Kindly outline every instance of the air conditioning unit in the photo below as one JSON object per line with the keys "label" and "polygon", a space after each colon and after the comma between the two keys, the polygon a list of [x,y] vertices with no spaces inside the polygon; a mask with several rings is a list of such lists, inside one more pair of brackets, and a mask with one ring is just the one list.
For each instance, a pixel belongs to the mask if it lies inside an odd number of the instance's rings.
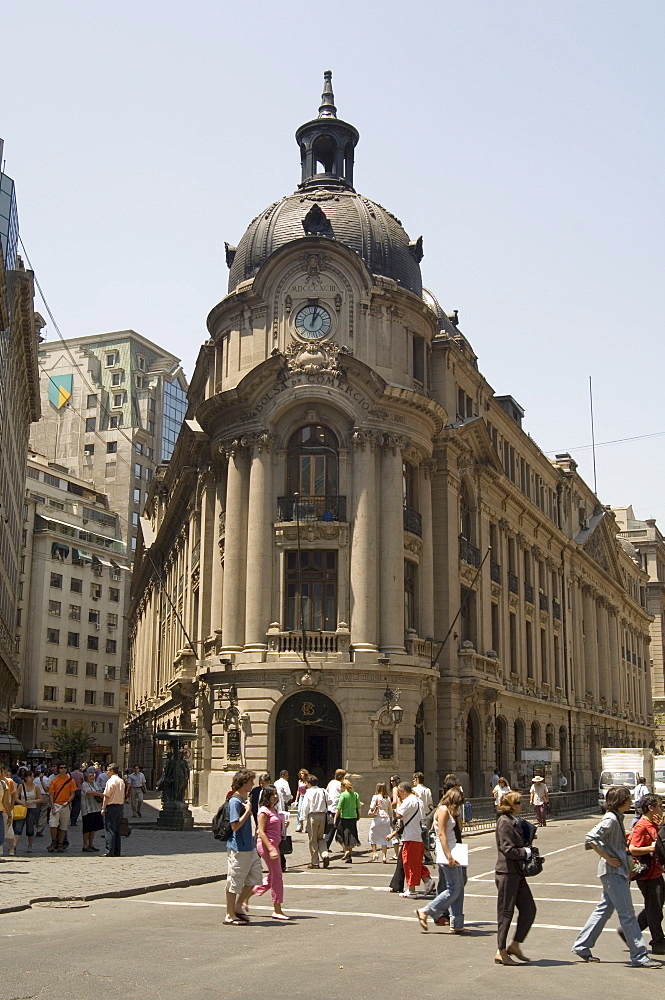
{"label": "air conditioning unit", "polygon": [[102,627],[101,623],[97,622],[96,624],[95,622],[95,626],[97,630],[100,630]]}
{"label": "air conditioning unit", "polygon": [[115,630],[117,629],[117,625],[109,624],[108,626],[109,630]]}

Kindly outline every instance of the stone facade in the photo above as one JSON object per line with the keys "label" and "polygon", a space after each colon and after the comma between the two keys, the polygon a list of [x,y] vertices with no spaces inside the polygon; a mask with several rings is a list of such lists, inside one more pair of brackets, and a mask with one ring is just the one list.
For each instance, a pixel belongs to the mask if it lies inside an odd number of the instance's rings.
{"label": "stone facade", "polygon": [[[495,763],[514,782],[521,776],[521,749],[536,745],[557,748],[575,787],[587,787],[599,770],[601,744],[650,743],[649,618],[639,596],[646,574],[617,541],[615,519],[581,480],[569,455],[550,462],[521,427],[522,411],[512,398],[495,396],[459,326],[420,285],[421,240],[411,241],[392,214],[352,190],[353,129],[335,118],[331,90],[326,88],[319,118],[298,130],[304,176],[297,192],[257,217],[236,250],[229,246],[230,292],[212,311],[190,389],[188,416],[169,466],[158,468],[141,525],[130,607],[132,682],[127,732],[132,759],[158,773],[162,753],[153,736],[159,728],[195,726],[200,738],[192,748],[195,800],[215,805],[229,788],[230,773],[242,765],[272,772],[308,767],[327,781],[338,765],[354,772],[364,801],[380,779],[421,769],[435,790],[452,769],[472,794],[486,794]],[[629,632],[637,660],[629,666],[619,658],[620,631]]]}

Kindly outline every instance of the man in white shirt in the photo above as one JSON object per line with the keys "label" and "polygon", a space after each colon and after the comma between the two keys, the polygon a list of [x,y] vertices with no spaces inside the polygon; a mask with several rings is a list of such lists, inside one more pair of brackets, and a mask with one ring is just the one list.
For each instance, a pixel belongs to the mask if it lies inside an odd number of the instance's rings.
{"label": "man in white shirt", "polygon": [[423,808],[423,816],[425,820],[429,820],[434,811],[432,795],[431,790],[424,783],[424,774],[421,772],[415,772],[413,776],[413,793],[418,797],[422,804]]}
{"label": "man in white shirt", "polygon": [[530,802],[534,807],[538,824],[542,827],[546,826],[546,815],[547,805],[549,801],[549,791],[542,776],[538,775],[534,775],[530,791]]}
{"label": "man in white shirt", "polygon": [[329,828],[325,838],[328,852],[336,832],[336,828],[334,824],[334,818],[342,789],[341,781],[347,776],[346,770],[340,768],[335,771],[335,777],[327,784],[326,793],[328,797],[328,811],[327,824]]}
{"label": "man in white shirt", "polygon": [[418,895],[417,890],[421,882],[425,881],[425,892],[434,891],[435,885],[428,868],[423,864],[424,848],[422,833],[423,808],[419,797],[413,793],[412,785],[407,782],[400,782],[397,789],[397,794],[399,801],[396,811],[397,818],[402,820],[404,825],[401,836],[403,864],[407,889],[402,895],[407,898],[413,898]]}
{"label": "man in white shirt", "polygon": [[288,770],[282,770],[279,777],[275,782],[274,786],[279,796],[279,811],[288,813],[289,806],[293,799],[293,794],[288,781],[289,775]]}
{"label": "man in white shirt", "polygon": [[138,765],[134,765],[133,771],[127,775],[127,781],[130,791],[130,800],[132,812],[132,816],[136,816],[141,817],[141,809],[145,791],[147,790],[146,785],[145,776]]}
{"label": "man in white shirt", "polygon": [[107,766],[107,779],[103,793],[102,813],[104,817],[106,848],[105,857],[121,856],[121,849],[120,827],[125,799],[125,784],[118,774],[118,764],[112,763]]}
{"label": "man in white shirt", "polygon": [[306,826],[308,836],[311,861],[307,868],[314,869],[319,869],[319,855],[323,862],[323,867],[327,868],[329,864],[329,853],[325,838],[325,831],[328,808],[328,798],[325,790],[319,787],[317,777],[310,774],[308,778],[308,788],[305,794],[301,814],[301,820]]}
{"label": "man in white shirt", "polygon": [[498,785],[500,778],[496,768],[495,769],[492,776],[490,780],[490,788],[492,793],[497,785]]}

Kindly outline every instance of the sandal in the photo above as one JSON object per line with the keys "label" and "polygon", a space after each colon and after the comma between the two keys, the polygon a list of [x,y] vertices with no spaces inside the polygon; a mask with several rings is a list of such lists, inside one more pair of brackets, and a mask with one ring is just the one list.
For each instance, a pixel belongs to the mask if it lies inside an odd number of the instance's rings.
{"label": "sandal", "polygon": [[414,911],[422,931],[424,932],[428,932],[427,915],[424,910],[419,910],[417,909]]}
{"label": "sandal", "polygon": [[230,919],[226,916],[223,921],[223,924],[228,925],[240,926],[244,926],[248,924],[248,921],[239,919],[240,918]]}
{"label": "sandal", "polygon": [[249,915],[243,912],[240,913],[236,912],[235,916],[237,920],[238,920],[242,923],[248,924],[250,921]]}
{"label": "sandal", "polygon": [[291,919],[289,916],[282,913],[274,913],[270,915],[274,919],[282,921],[288,921]]}

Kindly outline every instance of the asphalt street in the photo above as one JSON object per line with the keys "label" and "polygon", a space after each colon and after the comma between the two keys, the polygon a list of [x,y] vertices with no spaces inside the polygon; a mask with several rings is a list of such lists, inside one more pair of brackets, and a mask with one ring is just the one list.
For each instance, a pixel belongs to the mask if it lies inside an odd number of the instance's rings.
{"label": "asphalt street", "polygon": [[[253,906],[250,927],[223,927],[225,883],[218,882],[121,899],[102,899],[84,903],[47,904],[0,916],[1,951],[0,1000],[54,1000],[68,995],[83,1000],[101,997],[148,1000],[220,995],[281,998],[349,995],[357,1000],[395,1000],[471,993],[475,998],[538,995],[546,1000],[566,997],[604,998],[608,992],[665,989],[665,969],[653,971],[631,969],[613,919],[594,950],[602,962],[591,966],[580,962],[569,952],[573,940],[599,897],[595,855],[583,849],[584,834],[597,817],[558,822],[539,832],[538,845],[547,858],[543,874],[531,882],[539,913],[524,949],[533,963],[517,968],[494,966],[496,896],[493,878],[494,850],[493,833],[469,838],[470,862],[465,904],[468,936],[455,936],[438,927],[422,934],[413,914],[414,902],[390,893],[387,887],[393,866],[371,862],[369,853],[361,854],[350,867],[335,859],[330,868],[310,871],[302,863],[285,873],[285,910],[293,919],[285,925],[271,919],[270,901],[264,897]],[[642,897],[633,889],[637,907]],[[109,866],[109,885],[115,876]]]}

